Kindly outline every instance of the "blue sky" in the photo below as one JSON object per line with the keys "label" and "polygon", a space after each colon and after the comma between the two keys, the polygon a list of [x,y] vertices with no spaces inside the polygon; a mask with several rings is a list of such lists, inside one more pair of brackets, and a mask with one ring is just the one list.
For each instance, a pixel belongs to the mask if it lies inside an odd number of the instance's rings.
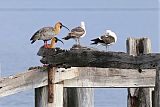
{"label": "blue sky", "polygon": [[[80,25],[80,21],[85,21],[86,25],[87,33],[85,37],[81,39],[81,44],[85,46],[97,48],[100,50],[105,50],[105,47],[97,46],[99,47],[91,46],[89,41],[94,38],[99,36],[104,33],[106,29],[110,29],[116,33],[118,37],[118,40],[116,44],[110,47],[110,51],[126,51],[125,41],[129,37],[149,37],[152,42],[152,52],[159,52],[160,46],[159,41],[159,9],[158,0],[111,0],[82,0],[78,1],[72,0],[45,0],[1,0],[0,3],[0,38],[0,61],[2,69],[2,75],[9,75],[14,74],[17,72],[26,70],[28,67],[32,66],[41,65],[40,61],[39,63],[40,58],[36,55],[39,48],[43,45],[43,41],[38,41],[31,45],[29,40],[32,35],[39,29],[45,26],[53,26],[57,21],[61,21],[65,25],[70,28],[72,28]],[[73,45],[74,41],[70,40],[68,41],[64,41],[65,44],[58,43],[57,46],[65,49],[69,49]],[[62,29],[61,33],[57,36],[60,38],[64,37],[68,32],[66,29]]]}

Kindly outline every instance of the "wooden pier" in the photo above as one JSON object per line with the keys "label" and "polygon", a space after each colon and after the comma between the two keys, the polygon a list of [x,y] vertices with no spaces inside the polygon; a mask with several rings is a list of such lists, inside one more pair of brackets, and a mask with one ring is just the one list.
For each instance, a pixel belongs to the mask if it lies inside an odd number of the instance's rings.
{"label": "wooden pier", "polygon": [[126,43],[127,45],[127,53],[121,52],[106,52],[94,50],[87,48],[66,50],[56,49],[48,49],[40,48],[38,55],[42,57],[41,62],[48,65],[47,67],[33,68],[22,73],[7,77],[3,78],[0,78],[0,97],[6,96],[30,89],[35,89],[35,107],[94,107],[94,103],[93,92],[94,88],[99,88],[103,87],[107,88],[109,87],[128,88],[128,107],[160,107],[160,53],[151,53],[151,41],[147,38],[142,38],[138,39],[132,38],[128,38]]}

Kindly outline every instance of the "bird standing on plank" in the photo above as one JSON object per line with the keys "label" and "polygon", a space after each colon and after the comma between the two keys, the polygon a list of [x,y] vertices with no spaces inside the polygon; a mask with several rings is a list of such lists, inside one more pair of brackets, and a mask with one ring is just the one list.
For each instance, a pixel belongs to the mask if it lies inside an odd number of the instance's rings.
{"label": "bird standing on plank", "polygon": [[107,47],[115,43],[116,43],[117,39],[117,37],[115,33],[110,30],[106,30],[106,33],[98,38],[92,40],[90,40],[94,42],[90,44],[92,45],[93,44],[99,45],[100,44],[104,46],[106,46],[106,50],[107,52]]}
{"label": "bird standing on plank", "polygon": [[44,27],[39,30],[32,36],[30,40],[31,40],[31,44],[32,44],[37,40],[43,40],[44,42],[44,46],[45,48],[49,48],[47,42],[47,41],[52,39],[52,37],[53,39],[55,35],[59,34],[60,31],[62,27],[64,27],[70,31],[69,29],[60,22],[57,22],[54,27]]}
{"label": "bird standing on plank", "polygon": [[63,39],[67,40],[73,38],[71,39],[75,39],[76,43],[76,45],[80,45],[80,43],[79,39],[85,36],[86,34],[85,25],[86,24],[82,21],[80,26],[78,27],[73,28],[70,33],[67,33],[69,34],[65,37]]}
{"label": "bird standing on plank", "polygon": [[48,48],[55,48],[55,44],[59,41],[63,43],[64,45],[64,42],[56,37],[53,37],[51,40],[51,44],[48,44]]}

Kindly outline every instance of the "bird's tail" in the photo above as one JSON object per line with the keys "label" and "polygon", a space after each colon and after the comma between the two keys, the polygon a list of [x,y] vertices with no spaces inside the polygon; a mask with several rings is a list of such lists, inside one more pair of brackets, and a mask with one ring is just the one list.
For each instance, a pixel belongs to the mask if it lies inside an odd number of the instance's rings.
{"label": "bird's tail", "polygon": [[67,40],[71,38],[70,36],[67,36],[61,39]]}
{"label": "bird's tail", "polygon": [[71,38],[72,38],[71,33],[67,33],[69,34],[65,37],[61,39],[67,40]]}
{"label": "bird's tail", "polygon": [[31,39],[30,40],[32,45],[36,40],[38,40],[40,36],[39,36],[37,32],[31,37]]}
{"label": "bird's tail", "polygon": [[32,44],[36,41],[34,40],[32,40],[31,43]]}
{"label": "bird's tail", "polygon": [[101,40],[98,38],[90,40],[94,42],[92,43],[91,44],[91,45],[98,44],[98,42]]}

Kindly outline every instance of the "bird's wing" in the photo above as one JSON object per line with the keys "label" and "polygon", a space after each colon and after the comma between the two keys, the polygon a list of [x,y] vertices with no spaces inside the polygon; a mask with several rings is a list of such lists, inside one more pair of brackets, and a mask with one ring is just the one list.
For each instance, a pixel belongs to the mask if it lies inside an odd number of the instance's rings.
{"label": "bird's wing", "polygon": [[76,27],[72,29],[71,32],[84,32],[84,29],[81,27]]}
{"label": "bird's wing", "polygon": [[85,30],[81,27],[75,27],[77,28],[73,28],[71,31],[71,33],[75,33],[73,34],[78,35],[82,36],[85,32]]}
{"label": "bird's wing", "polygon": [[85,32],[85,30],[84,29],[80,27],[75,27],[77,28],[73,28],[70,33],[67,33],[69,34],[65,37],[63,39],[67,40],[71,38],[78,38],[82,36]]}
{"label": "bird's wing", "polygon": [[104,35],[102,36],[101,37],[101,38],[105,44],[109,44],[115,42],[115,38],[113,36],[107,35],[109,36]]}
{"label": "bird's wing", "polygon": [[53,28],[54,27],[44,27],[42,28],[35,33],[34,34],[31,38],[30,40],[35,40],[33,41],[40,40],[48,40],[52,38],[53,35],[54,37]]}
{"label": "bird's wing", "polygon": [[92,43],[90,44],[95,44],[104,43],[104,42],[101,38],[98,38],[90,40],[94,42]]}

